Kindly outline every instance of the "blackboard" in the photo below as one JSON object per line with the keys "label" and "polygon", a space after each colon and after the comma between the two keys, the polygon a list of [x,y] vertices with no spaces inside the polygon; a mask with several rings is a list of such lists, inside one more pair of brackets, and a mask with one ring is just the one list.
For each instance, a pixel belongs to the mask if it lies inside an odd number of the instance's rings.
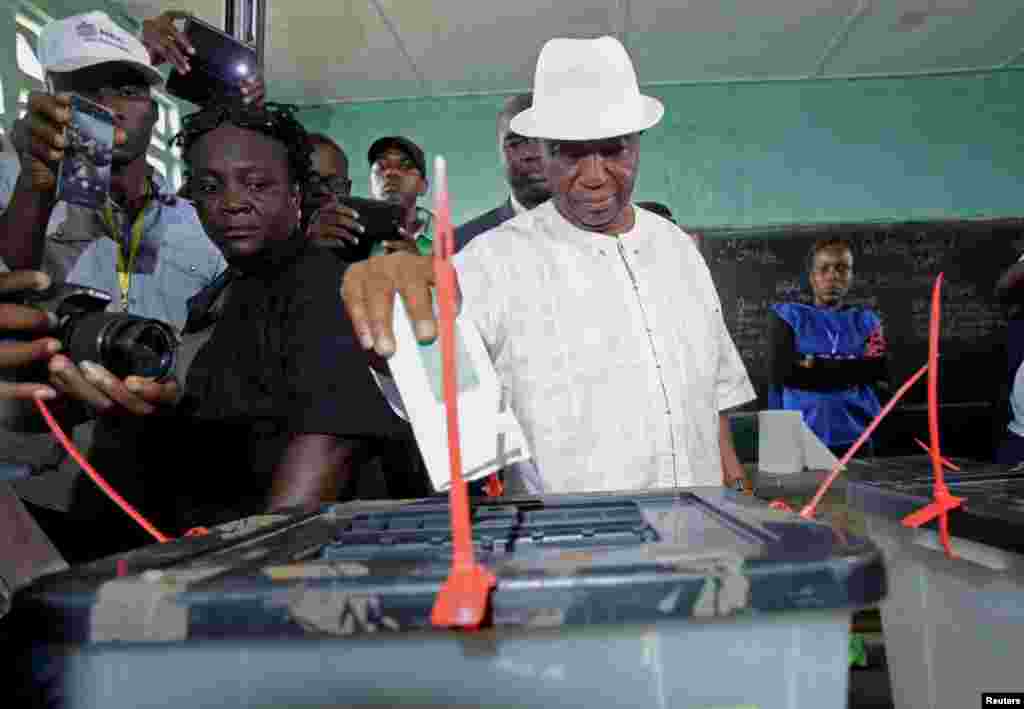
{"label": "blackboard", "polygon": [[[1006,377],[1004,346],[1006,314],[993,295],[998,276],[1024,252],[1024,220],[804,226],[737,230],[703,230],[703,250],[720,295],[726,323],[742,355],[762,405],[768,384],[768,317],[771,304],[784,301],[812,302],[805,272],[807,255],[815,240],[838,236],[852,242],[854,253],[854,283],[846,302],[872,307],[882,317],[889,345],[891,379],[898,386],[926,362],[931,293],[936,274],[944,272],[940,350],[940,401],[946,404],[994,401]],[[909,404],[926,402],[926,388],[922,380],[903,400]]]}

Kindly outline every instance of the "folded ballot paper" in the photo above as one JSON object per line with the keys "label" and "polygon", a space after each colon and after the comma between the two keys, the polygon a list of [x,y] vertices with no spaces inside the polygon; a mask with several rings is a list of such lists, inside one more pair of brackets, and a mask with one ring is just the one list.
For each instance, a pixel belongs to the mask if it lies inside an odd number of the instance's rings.
{"label": "folded ballot paper", "polygon": [[[456,372],[460,442],[464,480],[471,481],[482,478],[498,470],[529,459],[531,454],[518,421],[502,400],[500,382],[476,327],[468,317],[458,316],[455,323]],[[410,423],[435,490],[442,492],[449,490],[451,481],[446,412],[443,391],[443,374],[440,338],[430,345],[418,344],[404,304],[395,308],[393,327],[396,341],[396,352],[389,361],[392,379],[373,373],[395,411]]]}

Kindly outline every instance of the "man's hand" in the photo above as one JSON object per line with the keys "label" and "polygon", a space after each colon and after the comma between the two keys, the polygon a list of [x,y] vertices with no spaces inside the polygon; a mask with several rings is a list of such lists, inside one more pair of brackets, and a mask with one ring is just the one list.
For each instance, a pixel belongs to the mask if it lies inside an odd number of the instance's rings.
{"label": "man's hand", "polygon": [[358,244],[360,235],[365,234],[365,227],[358,222],[359,215],[355,210],[339,204],[333,197],[328,203],[316,211],[309,224],[307,231],[307,237],[323,245],[336,245],[339,241],[348,244]]}
{"label": "man's hand", "polygon": [[129,377],[122,381],[100,365],[90,362],[82,362],[78,367],[68,358],[59,354],[50,360],[49,369],[51,382],[56,389],[70,398],[90,406],[99,413],[109,415],[128,414],[144,416],[156,413],[164,407],[174,406],[179,397],[179,385],[172,379],[160,383],[149,378]]}
{"label": "man's hand", "polygon": [[[31,191],[49,193],[56,188],[56,167],[63,158],[67,142],[65,130],[71,119],[71,97],[67,92],[54,95],[38,92],[31,92],[28,99],[27,114],[13,123],[11,139],[22,161],[19,186],[28,186]],[[127,138],[123,129],[115,128],[115,145],[123,144]]]}
{"label": "man's hand", "polygon": [[192,14],[186,11],[171,10],[160,15],[143,21],[141,41],[148,51],[153,65],[157,66],[164,63],[170,63],[179,73],[187,74],[190,70],[189,56],[194,55],[196,51],[187,38],[175,25],[175,21],[188,18]]}
{"label": "man's hand", "polygon": [[[53,338],[42,338],[27,342],[0,342],[0,369],[23,367],[36,362],[44,361],[60,350],[61,344]],[[28,333],[45,333],[55,325],[52,318],[45,312],[31,307],[0,303],[0,333],[5,335],[11,332]],[[0,295],[25,290],[42,290],[50,286],[50,278],[44,273],[33,271],[16,271],[9,273],[0,273]],[[30,399],[36,397],[53,400],[58,394],[46,384],[12,383],[0,381],[0,399]]]}
{"label": "man's hand", "polygon": [[265,100],[266,94],[265,82],[262,73],[257,73],[253,77],[243,80],[241,88],[244,103],[258,106],[262,106]]}
{"label": "man's hand", "polygon": [[343,278],[341,292],[343,301],[356,333],[364,349],[373,350],[382,357],[390,357],[395,351],[394,333],[392,327],[396,293],[401,294],[411,319],[417,339],[424,344],[432,342],[437,336],[437,325],[433,314],[431,289],[435,281],[432,257],[402,253],[373,257],[348,267]]}

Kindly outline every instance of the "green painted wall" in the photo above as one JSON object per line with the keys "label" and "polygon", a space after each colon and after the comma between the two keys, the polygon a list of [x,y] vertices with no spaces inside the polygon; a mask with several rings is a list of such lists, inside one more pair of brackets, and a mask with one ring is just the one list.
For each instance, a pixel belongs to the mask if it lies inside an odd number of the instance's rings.
{"label": "green painted wall", "polygon": [[[1024,215],[1024,130],[1024,71],[1003,72],[933,77],[663,86],[646,89],[666,103],[666,120],[645,136],[636,197],[668,203],[683,225],[706,227],[973,217],[1003,217]],[[498,204],[504,192],[495,139],[495,116],[502,97],[490,96],[351,104],[311,108],[300,114],[308,128],[330,134],[352,154],[354,191],[367,194],[366,149],[375,137],[397,133],[412,137],[432,156],[440,152],[448,158],[453,216],[458,223]]]}

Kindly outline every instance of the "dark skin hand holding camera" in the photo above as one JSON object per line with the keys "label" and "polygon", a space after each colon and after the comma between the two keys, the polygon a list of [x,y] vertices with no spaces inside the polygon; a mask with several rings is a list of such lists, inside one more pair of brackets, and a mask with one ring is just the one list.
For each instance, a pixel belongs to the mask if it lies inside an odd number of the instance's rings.
{"label": "dark skin hand holding camera", "polygon": [[[19,222],[40,236],[31,239],[27,249],[18,249],[20,239],[5,239],[4,260],[14,267],[36,266],[41,262],[45,231],[54,205],[57,166],[62,158],[66,143],[63,133],[70,120],[70,96],[67,92],[52,95],[35,92],[30,95],[27,116],[16,123],[12,139],[21,156],[23,168],[10,207],[0,219],[0,231],[9,234],[5,221]],[[60,393],[89,405],[99,412],[116,411],[121,407],[141,415],[151,414],[156,408],[146,400],[159,403],[177,397],[176,383],[159,384],[134,377],[123,383],[97,364],[85,363],[79,368],[62,354],[49,359],[50,386],[41,388],[50,399]],[[14,325],[36,322],[49,322],[46,314],[35,309],[4,304],[4,313]],[[8,290],[22,290],[41,275],[35,272],[17,272],[3,275],[11,285]],[[115,129],[115,146],[125,145],[129,137],[124,128]],[[30,391],[31,385],[11,385],[19,392]],[[24,353],[24,345],[11,345],[6,349]],[[45,285],[36,288],[49,287],[50,279],[45,277]]]}
{"label": "dark skin hand holding camera", "polygon": [[66,356],[59,354],[63,346],[56,338],[44,336],[56,327],[53,316],[37,308],[2,301],[7,297],[25,290],[43,291],[51,285],[51,278],[42,272],[25,270],[0,274],[0,333],[6,337],[15,336],[20,341],[0,343],[0,369],[20,368],[48,364],[51,386],[42,383],[0,382],[0,399],[57,399],[62,392],[72,399],[85,402],[104,412],[129,412],[140,415],[154,414],[160,404],[170,404],[177,400],[178,385],[172,381],[161,383],[138,377],[130,377],[123,382],[98,365],[82,363],[81,369],[74,367]]}
{"label": "dark skin hand holding camera", "polygon": [[[38,338],[26,341],[0,343],[0,369],[21,368],[46,361],[60,350],[61,345],[55,338],[43,336],[56,325],[47,314],[38,309],[7,303],[0,303],[0,332],[4,337],[15,336],[20,340],[30,337]],[[44,273],[33,271],[16,271],[0,274],[0,300],[9,294],[27,290],[43,290],[50,285],[50,278]],[[50,400],[57,397],[57,391],[42,383],[16,383],[0,381],[0,400],[40,398]]]}
{"label": "dark skin hand holding camera", "polygon": [[310,220],[307,230],[307,237],[322,245],[328,246],[340,242],[358,245],[360,236],[365,232],[365,227],[358,222],[359,214],[354,210],[339,203],[336,195],[331,192],[316,210]]}

